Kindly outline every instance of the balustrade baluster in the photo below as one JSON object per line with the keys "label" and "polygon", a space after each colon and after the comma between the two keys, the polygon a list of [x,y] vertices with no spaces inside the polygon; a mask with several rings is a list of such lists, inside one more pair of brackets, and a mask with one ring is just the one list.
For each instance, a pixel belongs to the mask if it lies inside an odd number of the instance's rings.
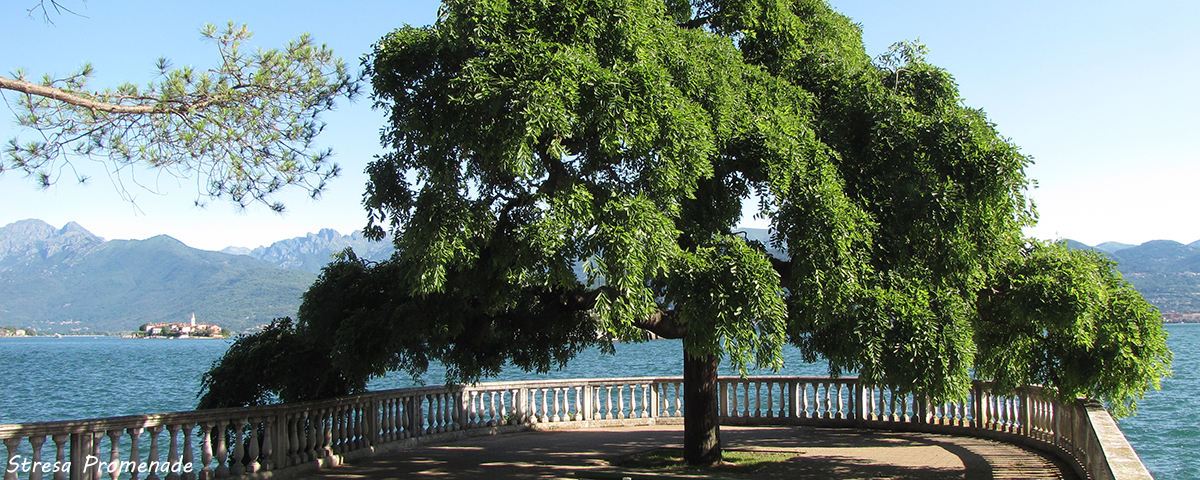
{"label": "balustrade baluster", "polygon": [[391,435],[389,438],[394,441],[403,437],[404,425],[404,403],[403,398],[398,397],[396,398],[391,398],[391,406],[390,410],[391,416]]}
{"label": "balustrade baluster", "polygon": [[331,424],[330,433],[332,436],[330,446],[330,451],[335,455],[344,454],[346,449],[347,427],[346,411],[345,406],[337,406],[332,409],[330,413],[330,420]]}
{"label": "balustrade baluster", "polygon": [[300,464],[300,451],[303,446],[301,442],[303,437],[299,433],[301,426],[301,413],[293,413],[285,416],[285,421],[287,440],[287,445],[283,452],[285,456],[284,464],[278,467],[288,467]]}
{"label": "balustrade baluster", "polygon": [[474,428],[482,426],[486,424],[486,402],[485,398],[486,392],[482,392],[471,389],[462,393],[466,401],[466,424],[468,428]]}
{"label": "balustrade baluster", "polygon": [[146,428],[150,441],[149,451],[146,461],[148,473],[147,480],[154,480],[159,478],[158,473],[161,462],[159,457],[158,442],[159,433],[163,430],[163,426],[153,426]]}
{"label": "balustrade baluster", "polygon": [[[110,472],[103,472],[108,474],[113,480],[117,480],[120,474],[120,462],[119,441],[121,436],[124,432],[120,429],[113,429],[106,432],[110,442],[110,446],[109,465],[117,465],[117,468],[109,467]],[[37,456],[35,453],[33,461],[37,462]],[[30,480],[35,480],[31,474]]]}
{"label": "balustrade baluster", "polygon": [[244,461],[246,453],[244,443],[243,434],[247,420],[244,418],[235,420],[231,423],[234,441],[232,455],[232,462],[230,468],[230,474],[233,476],[239,476],[247,472]]}
{"label": "balustrade baluster", "polygon": [[612,386],[610,385],[606,385],[602,387],[604,392],[605,397],[604,406],[604,412],[603,419],[609,419],[612,412],[612,400],[611,402]]}
{"label": "balustrade baluster", "polygon": [[376,403],[379,409],[378,422],[378,440],[382,443],[386,443],[393,440],[392,434],[394,421],[393,418],[393,400],[390,398],[382,398]]}
{"label": "balustrade baluster", "polygon": [[616,385],[617,391],[617,409],[615,413],[615,418],[622,419],[628,418],[625,407],[625,391],[626,385],[620,384]]}
{"label": "balustrade baluster", "polygon": [[[126,429],[126,433],[130,438],[130,444],[129,463],[133,466],[130,476],[131,480],[137,480],[140,475],[138,468],[140,460],[139,443],[139,438],[143,432],[143,428],[131,428]],[[55,477],[57,480],[58,476],[56,473]],[[57,438],[55,440],[57,443]]]}
{"label": "balustrade baluster", "polygon": [[650,415],[650,409],[649,405],[650,397],[650,393],[649,389],[651,384],[641,383],[643,384],[638,384],[638,388],[642,388],[642,406],[641,410],[638,410],[638,418],[647,419],[655,415]]}
{"label": "balustrade baluster", "polygon": [[303,421],[302,426],[304,429],[304,452],[301,456],[301,462],[310,462],[319,460],[319,456],[317,451],[320,416],[314,411],[305,411],[302,415]]}
{"label": "balustrade baluster", "polygon": [[846,419],[845,408],[843,393],[843,388],[844,384],[840,382],[836,384],[837,392],[837,411],[836,418],[842,419]]}
{"label": "balustrade baluster", "polygon": [[249,424],[247,430],[247,448],[248,452],[245,460],[246,470],[247,473],[255,473],[259,472],[261,467],[260,460],[260,443],[261,439],[259,434],[260,420],[251,418],[247,420]]}
{"label": "balustrade baluster", "polygon": [[[34,436],[27,437],[31,447],[31,451],[33,467],[29,476],[29,480],[42,480],[44,472],[40,467],[42,462],[41,457],[41,451],[46,439],[46,435],[34,435]],[[6,463],[5,466],[10,465]]]}
{"label": "balustrade baluster", "polygon": [[754,411],[752,415],[754,417],[761,417],[761,382],[754,382],[746,381],[746,393],[747,417],[752,416],[749,412],[750,404],[750,388],[752,384],[754,387]]}
{"label": "balustrade baluster", "polygon": [[356,450],[364,447],[368,444],[367,439],[367,420],[365,408],[361,404],[349,406],[351,418],[351,435],[353,439],[351,446],[351,450]]}
{"label": "balustrade baluster", "polygon": [[504,415],[505,405],[504,390],[490,391],[486,393],[488,398],[487,413],[487,422],[484,423],[489,426],[498,426],[505,423]]}
{"label": "balustrade baluster", "polygon": [[809,396],[809,382],[799,382],[800,396],[800,404],[798,410],[800,418],[811,418],[813,413],[810,407]]}
{"label": "balustrade baluster", "polygon": [[455,394],[447,392],[435,392],[433,395],[436,413],[437,427],[436,432],[441,433],[451,431],[455,428],[456,422],[456,418],[457,400]]}
{"label": "balustrade baluster", "polygon": [[7,459],[4,465],[5,469],[4,480],[17,480],[17,469],[8,468],[9,466],[14,464],[14,460],[18,453],[18,448],[21,442],[21,437],[9,438],[3,441],[7,449]]}
{"label": "balustrade baluster", "polygon": [[[827,403],[828,383],[817,381],[812,384],[813,401],[812,412],[813,418],[824,418],[827,412]],[[822,387],[825,387],[825,393],[822,393]]]}
{"label": "balustrade baluster", "polygon": [[318,434],[317,441],[318,441],[317,450],[321,458],[326,461],[331,461],[335,453],[334,448],[337,410],[333,408],[319,410]]}
{"label": "balustrade baluster", "polygon": [[216,466],[213,472],[215,478],[224,478],[229,476],[226,424],[224,420],[217,420],[213,425],[210,433],[211,441],[215,441],[215,447]]}
{"label": "balustrade baluster", "polygon": [[360,446],[361,440],[361,425],[360,418],[361,410],[355,405],[345,405],[346,418],[346,436],[344,441],[345,447],[343,452],[350,452],[355,450]]}
{"label": "balustrade baluster", "polygon": [[182,466],[191,472],[183,472],[182,477],[185,480],[196,480],[197,477],[194,462],[194,453],[192,439],[192,432],[195,424],[187,423],[182,426],[184,435],[183,444],[183,450],[182,457],[183,461]]}
{"label": "balustrade baluster", "polygon": [[[55,442],[56,456],[56,465],[64,465],[68,460],[68,455],[67,446],[70,436],[67,434],[55,434],[50,437]],[[68,475],[65,468],[53,473],[54,480],[66,480]],[[136,449],[132,453],[136,456]]]}
{"label": "balustrade baluster", "polygon": [[[436,425],[435,403],[432,395],[428,394],[424,397],[429,406],[428,413],[426,414],[426,418],[428,425],[423,433],[430,434],[436,433],[435,427]],[[424,406],[423,402],[422,406]]]}
{"label": "balustrade baluster", "polygon": [[581,385],[574,386],[575,398],[574,406],[572,416],[572,420],[577,421],[583,421],[587,419],[583,417],[585,414],[584,407],[584,390]]}
{"label": "balustrade baluster", "polygon": [[535,389],[535,392],[540,392],[540,409],[537,410],[535,414],[535,422],[540,423],[544,423],[548,422],[547,392],[548,388],[542,387],[544,388]]}
{"label": "balustrade baluster", "polygon": [[550,390],[552,395],[551,404],[554,411],[551,417],[551,422],[558,422],[564,419],[561,414],[562,413],[560,402],[560,393],[565,395],[561,388],[555,387]]}
{"label": "balustrade baluster", "polygon": [[276,431],[275,424],[272,420],[272,417],[267,417],[263,419],[262,427],[263,435],[261,453],[259,462],[261,471],[271,471],[276,468],[274,455],[276,446]]}
{"label": "balustrade baluster", "polygon": [[833,390],[837,385],[831,381],[822,382],[824,386],[823,407],[824,411],[823,414],[823,418],[829,419],[833,419],[835,415],[835,409],[834,404],[836,400],[836,395]]}
{"label": "balustrade baluster", "polygon": [[[93,432],[89,433],[91,449],[91,458],[97,459],[97,464],[100,457],[100,454],[102,439],[105,435],[105,432],[102,431],[98,432]],[[102,472],[98,464],[92,469],[91,475],[93,480],[100,480],[104,472]],[[85,457],[85,463],[87,460]]]}
{"label": "balustrade baluster", "polygon": [[353,450],[354,431],[353,416],[353,410],[350,406],[342,405],[337,408],[337,438],[335,439],[337,446],[336,452],[343,455],[348,452]]}
{"label": "balustrade baluster", "polygon": [[731,417],[740,417],[739,396],[739,388],[740,382],[736,381],[731,381],[729,384],[730,391],[729,398],[729,411]]}
{"label": "balustrade baluster", "polygon": [[168,471],[166,476],[166,480],[180,480],[177,466],[179,462],[179,452],[177,444],[177,436],[180,426],[172,424],[166,426],[169,433],[169,441],[167,461]]}
{"label": "balustrade baluster", "polygon": [[199,424],[200,432],[201,464],[199,469],[195,469],[199,480],[211,480],[213,476],[211,464],[213,458],[212,437],[213,422],[205,422]]}
{"label": "balustrade baluster", "polygon": [[776,415],[776,408],[774,400],[774,390],[776,387],[776,383],[773,381],[766,381],[767,393],[767,418],[774,418]]}
{"label": "balustrade baluster", "polygon": [[490,425],[490,420],[492,416],[489,411],[489,406],[488,402],[489,396],[489,392],[485,391],[470,390],[468,398],[468,403],[466,412],[468,428],[476,428]]}
{"label": "balustrade baluster", "polygon": [[[493,393],[493,402],[495,403],[497,394],[499,396],[498,409],[498,416],[494,416],[496,426],[497,425],[504,425],[509,423],[509,413],[505,396],[506,390],[501,390]],[[511,397],[515,402],[515,395]]]}

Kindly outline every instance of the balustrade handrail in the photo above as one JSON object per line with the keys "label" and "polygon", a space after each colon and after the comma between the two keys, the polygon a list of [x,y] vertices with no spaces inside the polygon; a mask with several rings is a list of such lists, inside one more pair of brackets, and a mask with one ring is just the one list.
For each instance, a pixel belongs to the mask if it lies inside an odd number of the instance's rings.
{"label": "balustrade handrail", "polygon": [[[74,462],[69,470],[55,474],[54,479],[99,479],[101,475],[121,476],[100,471],[103,465],[79,465],[86,459],[100,458],[111,464],[156,462],[181,471],[167,478],[275,478],[304,470],[335,465],[346,459],[416,442],[431,441],[459,435],[500,433],[543,425],[575,426],[682,423],[684,382],[679,377],[631,377],[495,382],[466,385],[430,386],[379,391],[311,402],[91,419],[0,425],[0,437],[8,451],[6,467],[18,456],[44,462]],[[1008,395],[993,395],[990,383],[975,381],[967,400],[935,405],[916,395],[861,384],[854,377],[763,376],[759,377],[720,377],[718,384],[722,424],[781,424],[914,430],[985,436],[1046,449],[1075,464],[1079,473],[1096,480],[1152,478],[1103,407],[1081,401],[1063,404],[1042,396],[1040,387],[1023,387]],[[5,470],[4,480],[18,480],[24,472]],[[24,478],[41,480],[40,472],[29,472]],[[167,445],[159,449],[160,434],[165,433]],[[191,472],[182,472],[184,464],[197,467]],[[48,456],[41,451],[50,444]]]}

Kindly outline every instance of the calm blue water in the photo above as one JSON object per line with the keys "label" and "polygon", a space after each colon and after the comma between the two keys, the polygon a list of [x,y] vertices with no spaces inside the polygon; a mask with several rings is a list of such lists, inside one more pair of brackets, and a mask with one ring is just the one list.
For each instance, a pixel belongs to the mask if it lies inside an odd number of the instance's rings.
{"label": "calm blue water", "polygon": [[[113,338],[36,338],[0,339],[0,365],[5,369],[0,381],[0,424],[102,417],[193,410],[201,376],[231,343],[227,340],[129,340]],[[1151,394],[1141,404],[1138,416],[1120,421],[1123,430],[1157,480],[1200,478],[1200,468],[1194,458],[1200,441],[1200,325],[1168,325],[1170,347],[1175,353],[1175,376],[1164,381],[1162,391]],[[612,356],[593,351],[584,352],[564,369],[540,376],[512,369],[494,380],[518,380],[542,378],[587,378],[625,376],[679,376],[682,372],[681,342],[659,341],[636,344],[617,344],[617,354]],[[787,366],[779,375],[825,375],[823,364],[803,364],[796,349],[786,351]],[[374,390],[413,386],[412,380],[403,374],[374,381],[369,387]],[[443,382],[443,371],[431,368],[425,379],[430,385]],[[737,373],[723,366],[730,375]]]}

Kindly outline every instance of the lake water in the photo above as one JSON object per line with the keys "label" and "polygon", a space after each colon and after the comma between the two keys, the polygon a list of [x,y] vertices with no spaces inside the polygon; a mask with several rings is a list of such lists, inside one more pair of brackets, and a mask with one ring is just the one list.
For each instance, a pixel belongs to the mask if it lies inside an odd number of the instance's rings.
{"label": "lake water", "polygon": [[[89,418],[193,410],[201,376],[224,352],[230,340],[132,340],[112,338],[0,338],[0,363],[5,371],[0,380],[0,424]],[[1120,421],[1121,427],[1155,477],[1160,480],[1200,478],[1200,466],[1194,457],[1200,446],[1200,325],[1168,325],[1169,343],[1176,356],[1174,366],[1175,376],[1164,381],[1162,391],[1154,392],[1141,402],[1138,416]],[[518,380],[542,378],[586,378],[624,376],[678,376],[682,374],[681,342],[658,341],[636,344],[618,344],[616,355],[604,355],[596,351],[584,352],[564,369],[541,376],[512,369],[494,380]],[[824,364],[803,364],[796,349],[786,350],[787,366],[779,375],[825,375]],[[399,375],[373,381],[369,388],[376,390],[413,386],[411,378]],[[431,385],[443,382],[443,372],[432,367],[426,379]],[[724,365],[725,374],[737,374]]]}

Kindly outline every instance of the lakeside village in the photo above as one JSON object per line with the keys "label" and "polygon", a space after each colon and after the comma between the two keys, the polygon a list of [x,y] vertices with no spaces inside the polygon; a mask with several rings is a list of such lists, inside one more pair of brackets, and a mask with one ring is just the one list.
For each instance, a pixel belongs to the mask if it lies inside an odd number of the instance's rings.
{"label": "lakeside village", "polygon": [[125,338],[178,338],[182,339],[191,338],[229,338],[232,332],[228,329],[215,324],[197,323],[194,312],[189,323],[180,323],[168,322],[143,324],[138,331],[128,336],[121,336]]}
{"label": "lakeside village", "polygon": [[[139,331],[121,334],[121,338],[147,339],[152,338],[183,339],[194,338],[204,338],[221,339],[230,338],[233,333],[228,329],[216,324],[197,323],[194,312],[189,322],[184,323],[172,322],[148,323],[141,325]],[[27,327],[1,326],[0,331],[0,338],[36,337],[40,335],[32,328]],[[77,333],[78,336],[106,336],[112,334],[104,333]],[[54,334],[53,337],[62,337],[62,334]]]}

